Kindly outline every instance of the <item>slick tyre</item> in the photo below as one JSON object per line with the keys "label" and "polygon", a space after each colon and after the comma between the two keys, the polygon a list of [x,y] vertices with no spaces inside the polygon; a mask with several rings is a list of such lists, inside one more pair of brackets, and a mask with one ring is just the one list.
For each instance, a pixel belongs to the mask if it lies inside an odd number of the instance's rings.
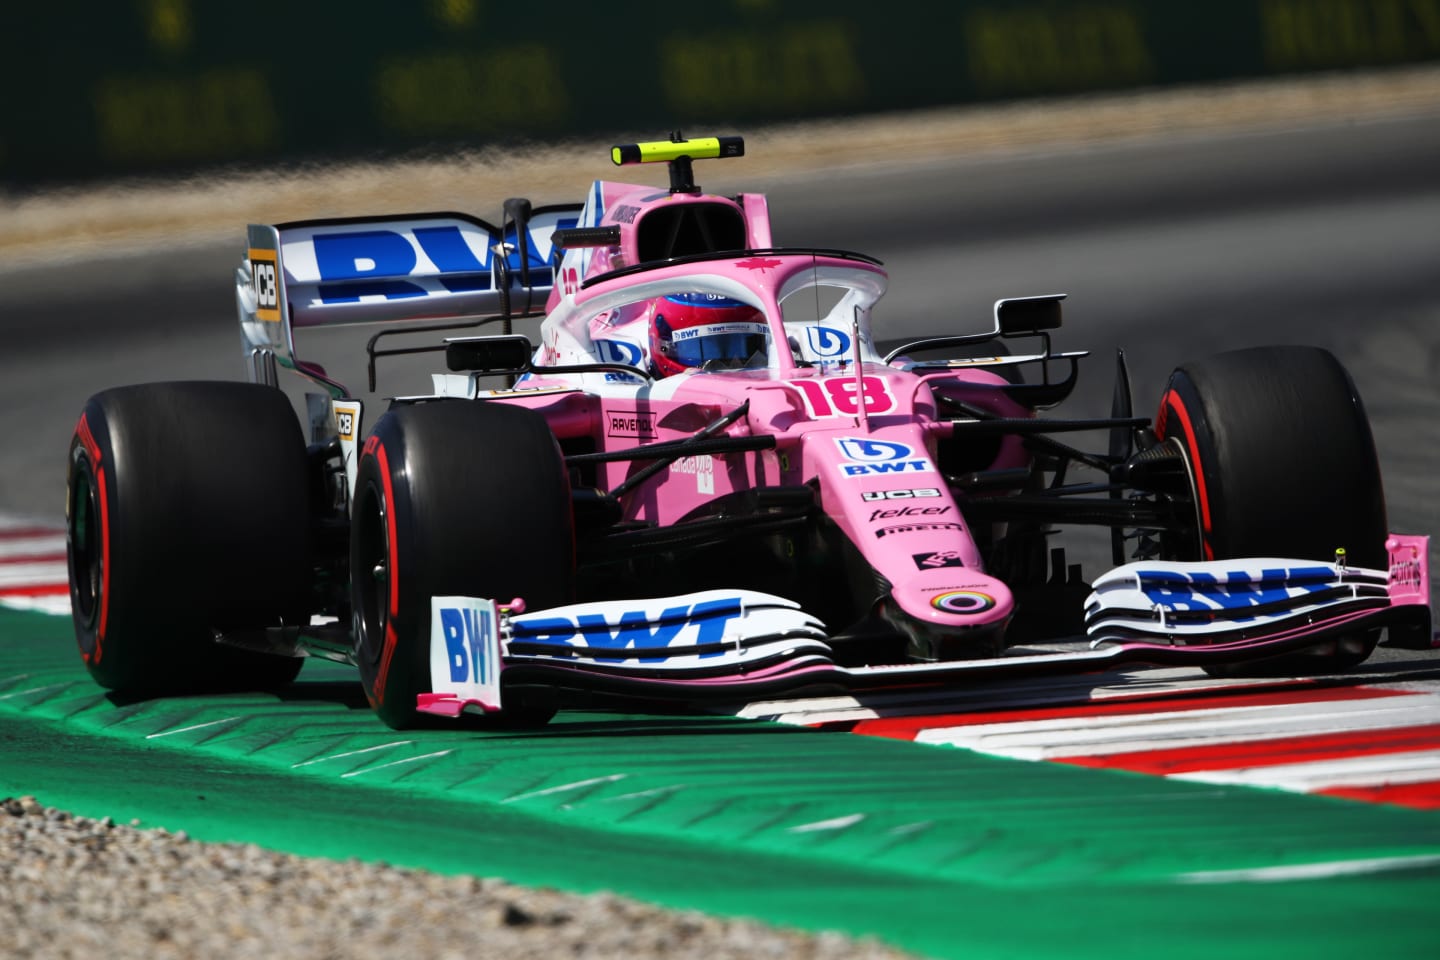
{"label": "slick tyre", "polygon": [[[1267,556],[1333,561],[1338,547],[1346,550],[1350,564],[1385,570],[1386,511],[1379,465],[1364,405],[1347,371],[1329,351],[1308,346],[1274,346],[1233,351],[1183,365],[1173,372],[1161,401],[1155,427],[1160,437],[1177,439],[1190,464],[1194,486],[1196,526],[1188,553],[1170,559],[1191,560]],[[1334,672],[1360,664],[1373,652],[1380,632],[1371,631],[1292,655],[1219,667],[1210,672],[1222,675]]]}
{"label": "slick tyre", "polygon": [[308,614],[308,498],[305,448],[299,425],[284,394],[270,387],[234,382],[171,382],[117,388],[95,395],[85,404],[69,448],[67,494],[67,551],[73,619],[80,653],[92,677],[106,688],[136,696],[220,690],[277,688],[293,680],[303,661],[218,645],[215,632],[251,631],[297,622]]}
{"label": "slick tyre", "polygon": [[[520,597],[531,610],[563,604],[573,599],[575,542],[569,484],[561,454],[545,420],[530,410],[495,402],[439,401],[395,408],[380,419],[362,449],[352,510],[352,598],[356,621],[356,655],[367,697],[382,721],[397,729],[417,725],[425,716],[416,712],[417,694],[432,691],[428,663],[432,596],[461,595],[508,601]],[[507,703],[505,712],[511,721],[544,722],[552,711]]]}

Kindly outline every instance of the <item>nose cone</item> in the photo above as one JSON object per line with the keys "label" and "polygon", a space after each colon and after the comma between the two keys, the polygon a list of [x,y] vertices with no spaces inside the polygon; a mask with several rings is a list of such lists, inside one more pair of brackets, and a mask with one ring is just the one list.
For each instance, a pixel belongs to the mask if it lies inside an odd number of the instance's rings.
{"label": "nose cone", "polygon": [[958,567],[921,571],[892,588],[891,597],[900,610],[918,622],[943,630],[947,628],[960,630],[1001,626],[1014,612],[1014,597],[1008,587],[999,580],[968,568]]}

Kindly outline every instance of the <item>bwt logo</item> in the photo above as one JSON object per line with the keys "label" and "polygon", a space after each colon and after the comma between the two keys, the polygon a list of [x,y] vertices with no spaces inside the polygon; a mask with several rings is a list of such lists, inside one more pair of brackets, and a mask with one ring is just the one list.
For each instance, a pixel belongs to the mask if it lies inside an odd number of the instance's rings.
{"label": "bwt logo", "polygon": [[804,328],[810,354],[818,358],[844,357],[850,350],[853,342],[847,333],[823,326],[808,326]]}
{"label": "bwt logo", "polygon": [[440,608],[441,625],[447,649],[451,680],[455,682],[474,682],[486,685],[493,680],[497,665],[491,662],[491,650],[494,645],[490,620],[471,608]]}
{"label": "bwt logo", "polygon": [[[643,609],[623,612],[615,624],[602,614],[580,614],[573,619],[562,617],[524,619],[513,622],[513,642],[528,642],[568,648],[587,648],[598,651],[619,651],[633,648],[639,651],[658,651],[676,644],[676,640],[688,632],[688,645],[720,645],[724,639],[728,623],[743,616],[739,598],[724,598],[685,606],[669,607],[655,617]],[[594,655],[597,662],[623,662],[626,658]],[[640,658],[640,662],[663,662],[667,656],[660,655]],[[701,653],[701,657],[720,656],[724,650],[718,649]]]}
{"label": "bwt logo", "polygon": [[[487,248],[491,239],[474,228],[469,231],[476,243],[473,247],[459,225],[447,224],[434,226],[417,226],[402,233],[392,230],[368,230],[317,234],[311,239],[319,279],[325,284],[340,282],[332,289],[322,288],[322,297],[327,303],[352,301],[356,295],[348,281],[363,280],[384,281],[366,289],[367,294],[382,295],[390,299],[425,296],[427,291],[418,285],[398,279],[415,274],[422,253],[442,275],[437,279],[447,290],[457,293],[490,288]],[[486,274],[482,281],[473,274]],[[469,273],[473,276],[443,276]]]}
{"label": "bwt logo", "polygon": [[[1183,581],[1172,584],[1148,584],[1142,590],[1149,601],[1177,611],[1230,611],[1288,601],[1331,589],[1334,583],[1325,581],[1297,582],[1288,586],[1264,587],[1261,583],[1248,581],[1246,571],[1236,571],[1218,575],[1200,572],[1187,574]],[[1283,582],[1289,579],[1331,572],[1330,568],[1263,569],[1261,580],[1267,582]],[[1148,574],[1142,570],[1139,574],[1143,582]]]}
{"label": "bwt logo", "polygon": [[627,341],[612,339],[597,339],[592,342],[600,361],[610,363],[619,363],[637,367],[641,365],[644,356],[642,348],[638,345]]}
{"label": "bwt logo", "polygon": [[850,463],[841,465],[842,472],[848,477],[857,477],[893,474],[934,472],[933,464],[925,457],[917,456],[913,448],[906,444],[865,438],[839,438],[835,441],[840,452]]}
{"label": "bwt logo", "polygon": [[865,438],[838,438],[836,443],[841,453],[847,460],[866,463],[895,461],[915,456],[914,451],[909,445],[896,442],[882,441]]}

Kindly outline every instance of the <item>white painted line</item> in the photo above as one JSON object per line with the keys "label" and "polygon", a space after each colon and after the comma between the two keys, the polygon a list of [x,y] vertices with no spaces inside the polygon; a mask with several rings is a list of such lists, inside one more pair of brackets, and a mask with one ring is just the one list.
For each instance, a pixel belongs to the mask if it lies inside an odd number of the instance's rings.
{"label": "white painted line", "polygon": [[1440,864],[1440,854],[1288,865],[1236,870],[1205,871],[1182,874],[1176,877],[1177,882],[1189,883],[1278,882],[1317,879],[1340,876],[1377,873],[1391,870],[1419,868]]}
{"label": "white painted line", "polygon": [[0,538],[0,563],[12,557],[41,556],[66,553],[66,537],[62,534],[54,534],[29,537]]}
{"label": "white painted line", "polygon": [[1115,753],[1266,740],[1328,733],[1413,725],[1440,721],[1440,695],[1415,695],[1356,700],[1088,717],[1072,717],[1050,720],[961,726],[921,730],[916,742],[945,744],[1018,759],[1044,759],[1060,756],[1099,756]]}
{"label": "white painted line", "polygon": [[208,722],[159,732],[146,735],[146,739],[153,739],[183,733],[215,726],[226,723],[239,720],[239,717],[228,717],[223,719]]}
{"label": "white painted line", "polygon": [[608,802],[639,799],[666,795],[686,788],[689,784],[678,784],[619,795],[615,797],[605,798],[604,802]]}
{"label": "white painted line", "polygon": [[844,829],[864,820],[867,815],[860,813],[850,815],[812,823],[800,825],[788,828],[787,833],[801,833],[838,830]]}
{"label": "white painted line", "polygon": [[340,778],[348,778],[361,775],[396,766],[448,755],[453,750],[445,750],[401,759],[342,774]]}
{"label": "white painted line", "polygon": [[[1151,668],[1096,676],[1037,678],[1012,684],[926,693],[872,694],[860,698],[848,696],[752,702],[734,712],[737,716],[795,725],[865,721],[875,719],[962,713],[1001,706],[1008,708],[1039,707],[1048,705],[1111,702],[1209,690],[1237,691],[1255,687],[1272,688],[1287,681],[1265,680],[1233,680],[1210,678],[1197,668]],[[1304,681],[1288,681],[1298,685]]]}
{"label": "white painted line", "polygon": [[588,779],[518,795],[501,800],[500,803],[510,803],[543,796],[551,795],[609,782],[614,782],[626,778],[628,774],[621,773]]}
{"label": "white painted line", "polygon": [[397,741],[379,745],[312,759],[292,764],[291,769],[331,760],[347,758],[373,752],[411,744],[416,741],[407,740],[403,741]]}
{"label": "white painted line", "polygon": [[35,612],[51,615],[68,616],[71,612],[70,599],[67,593],[47,596],[20,596],[0,597],[0,606],[24,611]]}
{"label": "white painted line", "polygon": [[68,567],[64,561],[48,561],[36,563],[0,564],[0,587],[22,587],[52,585],[68,586]]}
{"label": "white painted line", "polygon": [[22,517],[9,514],[0,514],[0,538],[5,537],[14,531],[37,530],[62,530],[60,526],[54,522]]}
{"label": "white painted line", "polygon": [[51,684],[40,687],[0,694],[0,700],[6,700],[11,698],[53,690],[63,689],[72,685],[74,681],[67,681],[61,683]]}
{"label": "white painted line", "polygon": [[1173,775],[1171,779],[1214,784],[1271,787],[1297,792],[1311,792],[1339,787],[1391,785],[1440,781],[1440,749],[1385,753],[1336,759],[1223,770],[1199,771]]}

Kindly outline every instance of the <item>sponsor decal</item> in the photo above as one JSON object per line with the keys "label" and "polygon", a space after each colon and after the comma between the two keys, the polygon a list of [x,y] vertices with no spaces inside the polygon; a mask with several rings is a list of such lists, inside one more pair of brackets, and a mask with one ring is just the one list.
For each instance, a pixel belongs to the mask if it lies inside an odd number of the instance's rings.
{"label": "sponsor decal", "polygon": [[[617,651],[632,648],[647,650],[676,646],[719,644],[724,640],[727,626],[743,614],[740,597],[727,597],[652,611],[639,609],[622,613],[616,622],[599,613],[578,615],[574,617],[528,617],[512,622],[512,643],[529,642],[565,647],[585,647],[600,651]],[[599,662],[622,662],[624,658],[596,656]],[[703,657],[723,655],[724,650],[715,650],[699,655]],[[666,657],[645,657],[641,662],[659,662]]]}
{"label": "sponsor decal", "polygon": [[862,499],[868,502],[888,500],[934,498],[941,497],[941,491],[936,488],[922,488],[918,489],[904,489],[877,491],[866,491],[862,493]]}
{"label": "sponsor decal", "polygon": [[643,382],[641,378],[636,375],[614,372],[608,372],[603,375],[606,383],[614,383],[637,384]]}
{"label": "sponsor decal", "polygon": [[611,410],[607,415],[608,435],[614,437],[632,437],[652,440],[655,436],[655,414],[650,411],[622,410]]}
{"label": "sponsor decal", "polygon": [[1421,564],[1416,560],[1394,562],[1389,571],[1389,584],[1417,588],[1422,585]]}
{"label": "sponsor decal", "polygon": [[879,520],[915,516],[940,516],[948,513],[951,508],[947,505],[944,506],[915,506],[871,511],[870,522],[874,522]]}
{"label": "sponsor decal", "polygon": [[615,206],[611,212],[611,218],[614,223],[632,224],[635,218],[642,209],[634,205],[622,204]]}
{"label": "sponsor decal", "polygon": [[442,607],[439,611],[440,624],[447,651],[451,682],[491,683],[498,666],[490,652],[494,644],[494,624],[478,610],[472,608]]}
{"label": "sponsor decal", "polygon": [[251,283],[256,302],[256,318],[262,321],[276,322],[280,320],[278,285],[278,255],[276,251],[263,249],[250,249],[248,253],[251,264]]}
{"label": "sponsor decal", "polygon": [[930,552],[911,554],[917,569],[922,570],[963,567],[965,566],[958,550],[943,550]]}
{"label": "sponsor decal", "polygon": [[[490,268],[488,250],[490,236],[474,226],[453,224],[419,225],[401,230],[375,229],[315,233],[311,244],[319,277],[321,300],[326,303],[358,302],[362,295],[398,299],[430,296],[425,287],[402,278],[429,273],[429,267],[421,268],[421,254],[442,274],[438,281],[451,293],[488,288],[488,277],[483,282],[473,277],[449,277],[445,274],[488,274]],[[370,281],[362,286],[349,282],[357,280]]]}
{"label": "sponsor decal", "polygon": [[690,457],[683,457],[675,461],[670,468],[671,474],[693,474],[696,478],[696,488],[698,493],[707,494],[714,494],[714,470],[713,459],[709,454]]}
{"label": "sponsor decal", "polygon": [[880,476],[894,474],[936,472],[929,458],[919,454],[908,444],[864,438],[846,438],[835,439],[840,454],[849,462],[841,465],[842,473],[848,477]]}
{"label": "sponsor decal", "polygon": [[994,597],[979,590],[967,589],[951,589],[932,597],[930,603],[932,607],[942,612],[956,614],[970,614],[979,613],[993,608],[997,602]]}
{"label": "sponsor decal", "polygon": [[592,341],[596,354],[601,362],[614,363],[620,363],[632,366],[640,366],[644,356],[642,348],[637,344],[624,340],[604,338]]}
{"label": "sponsor decal", "polygon": [[819,359],[844,358],[850,352],[852,345],[851,335],[840,330],[818,325],[804,327],[809,354]]}
{"label": "sponsor decal", "polygon": [[[1234,610],[1264,605],[1331,589],[1332,584],[1324,579],[1310,579],[1334,573],[1332,567],[1313,567],[1268,569],[1261,571],[1261,582],[1253,581],[1251,573],[1241,570],[1216,573],[1196,572],[1177,575],[1171,571],[1139,570],[1137,574],[1146,585],[1142,592],[1152,603],[1161,604],[1172,610],[1207,611]],[[1283,586],[1265,587],[1262,582],[1292,581]]]}
{"label": "sponsor decal", "polygon": [[732,333],[762,335],[768,333],[768,327],[761,323],[737,322],[727,322],[693,327],[672,332],[672,341],[681,342],[702,337]]}
{"label": "sponsor decal", "polygon": [[490,709],[498,709],[502,706],[500,676],[503,665],[498,613],[494,601],[460,596],[431,597],[431,633],[429,651],[429,675],[431,691],[478,702]]}
{"label": "sponsor decal", "polygon": [[788,385],[800,393],[808,413],[813,418],[821,418],[858,415],[862,401],[866,414],[882,414],[892,411],[897,405],[886,378],[863,376],[858,385],[855,376],[836,376],[817,380],[805,379],[790,381]]}
{"label": "sponsor decal", "polygon": [[876,538],[883,538],[888,535],[894,535],[906,533],[941,530],[954,530],[959,531],[964,529],[962,524],[954,522],[917,522],[902,525],[898,525],[881,528],[876,531]]}
{"label": "sponsor decal", "polygon": [[353,441],[355,416],[353,411],[344,411],[336,409],[335,413],[337,433],[340,439],[349,442]]}

